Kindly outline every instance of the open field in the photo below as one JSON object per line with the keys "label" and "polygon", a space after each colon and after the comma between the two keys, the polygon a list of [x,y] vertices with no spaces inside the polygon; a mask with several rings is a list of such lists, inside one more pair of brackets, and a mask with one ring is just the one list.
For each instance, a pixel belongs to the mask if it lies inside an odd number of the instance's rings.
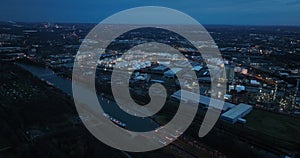
{"label": "open field", "polygon": [[289,116],[267,112],[260,110],[253,110],[247,117],[246,115],[247,122],[245,126],[250,129],[278,138],[287,141],[294,142],[300,144],[300,118]]}
{"label": "open field", "polygon": [[[212,147],[229,154],[237,150],[244,150],[248,152],[254,156],[262,155],[266,156],[271,154],[273,156],[271,153],[275,154],[279,156],[288,155],[297,155],[300,150],[300,118],[285,115],[277,114],[265,111],[259,110],[254,109],[251,113],[246,116],[247,123],[245,125],[237,123],[235,124],[231,124],[221,120],[218,121],[212,131],[205,137],[200,139],[199,141],[203,141],[208,144]],[[174,108],[178,104],[172,101],[168,101],[166,107],[163,108],[163,110],[157,119],[157,120],[163,124],[168,120],[173,117],[176,112],[176,108]],[[187,134],[192,136],[196,139],[198,139],[197,135],[204,116],[206,112],[203,110],[199,110],[190,128],[186,132]],[[219,141],[220,138],[223,141]]]}

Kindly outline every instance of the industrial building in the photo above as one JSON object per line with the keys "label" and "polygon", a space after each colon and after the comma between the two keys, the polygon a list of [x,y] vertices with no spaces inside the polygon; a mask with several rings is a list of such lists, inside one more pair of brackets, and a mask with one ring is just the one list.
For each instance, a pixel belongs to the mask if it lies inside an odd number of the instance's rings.
{"label": "industrial building", "polygon": [[[176,100],[174,101],[179,101],[181,100],[185,102],[186,103],[190,103],[188,102],[194,103],[198,103],[203,105],[203,107],[201,108],[207,109],[210,103],[211,102],[215,102],[220,101],[218,102],[222,101],[217,99],[212,98],[202,95],[200,95],[200,98],[199,97],[197,94],[189,91],[183,90],[179,90],[177,91],[171,95],[171,99]],[[213,105],[211,105],[211,108],[221,109],[222,108],[222,111],[226,111],[231,108],[235,107],[235,105],[227,102],[224,102],[224,103],[223,107],[218,107]],[[181,93],[185,93],[187,95],[182,96],[182,99],[181,97]],[[200,100],[196,100],[197,97]]]}
{"label": "industrial building", "polygon": [[232,83],[233,82],[235,77],[234,67],[235,66],[226,64],[225,67],[226,75],[229,83]]}
{"label": "industrial building", "polygon": [[[236,105],[225,101],[223,107],[219,107],[216,106],[212,104],[211,106],[210,104],[210,108],[220,109],[222,108],[222,110],[221,119],[231,123],[233,124],[237,122],[244,123],[246,123],[246,120],[241,117],[243,117],[250,113],[252,109],[252,107],[251,105],[243,104],[243,103]],[[220,102],[221,100],[216,99],[201,95],[200,96],[200,97],[195,93],[184,90],[179,90],[177,91],[171,95],[171,99],[175,100],[176,101],[180,101],[180,100],[186,103],[197,103],[204,105],[202,108],[207,109],[209,106],[210,102]],[[183,93],[187,94],[181,97],[181,94]],[[199,98],[199,100],[196,99]]]}
{"label": "industrial building", "polygon": [[243,117],[247,115],[247,114],[251,112],[252,108],[252,106],[245,104],[242,103],[232,108],[226,112],[221,115],[221,119],[222,119],[233,124],[237,122],[244,123],[246,123],[246,120],[241,117]]}
{"label": "industrial building", "polygon": [[157,66],[151,69],[152,74],[153,73],[157,73],[162,74],[169,68],[163,65],[158,65],[160,66]]}
{"label": "industrial building", "polygon": [[175,78],[175,75],[183,69],[181,68],[173,68],[165,72],[164,73],[164,77],[169,78]]}

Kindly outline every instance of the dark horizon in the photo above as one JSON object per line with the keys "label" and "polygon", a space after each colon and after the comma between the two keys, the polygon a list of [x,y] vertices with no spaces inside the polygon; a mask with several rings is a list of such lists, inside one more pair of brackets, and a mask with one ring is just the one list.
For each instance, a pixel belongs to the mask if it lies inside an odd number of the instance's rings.
{"label": "dark horizon", "polygon": [[[218,24],[202,23],[200,23],[204,26],[234,26],[249,27],[253,26],[254,27],[300,27],[300,24],[221,24],[223,23]],[[54,21],[15,21],[11,20],[7,21],[1,21],[0,19],[0,23],[9,23],[14,24],[12,23],[21,24],[41,24],[45,23],[56,24],[81,24],[96,25],[100,23],[102,21],[96,22],[74,22],[76,21],[72,22]]]}

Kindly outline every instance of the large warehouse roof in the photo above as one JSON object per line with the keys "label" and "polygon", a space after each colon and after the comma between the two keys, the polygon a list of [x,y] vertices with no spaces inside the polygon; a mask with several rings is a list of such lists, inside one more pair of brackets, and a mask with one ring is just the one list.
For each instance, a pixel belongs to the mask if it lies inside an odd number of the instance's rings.
{"label": "large warehouse roof", "polygon": [[[199,100],[197,100],[195,99],[200,97],[195,93],[189,91],[183,90],[178,90],[171,96],[179,100],[181,99],[181,92],[182,93],[186,93],[185,97],[182,98],[184,100],[192,102],[197,102],[201,104],[204,104],[205,106],[209,106],[210,102],[221,102],[221,100],[216,99],[201,95]],[[222,109],[224,111],[228,110],[230,108],[236,107],[234,106],[236,105],[226,102],[224,102]],[[212,103],[211,107],[215,108],[220,109],[221,107],[214,106]]]}
{"label": "large warehouse roof", "polygon": [[233,120],[235,120],[244,116],[249,113],[252,109],[252,106],[245,104],[242,103],[234,107],[228,111],[222,114],[222,117]]}
{"label": "large warehouse roof", "polygon": [[[176,99],[181,100],[188,102],[191,102],[203,104],[207,107],[210,106],[210,108],[222,109],[222,111],[226,111],[221,116],[222,119],[230,122],[233,123],[240,121],[244,123],[247,121],[241,118],[243,117],[249,113],[252,109],[252,106],[250,105],[244,104],[242,103],[238,105],[230,104],[232,103],[224,102],[224,103],[223,107],[219,107],[213,103],[218,103],[218,104],[222,101],[217,99],[216,99],[201,95],[200,96],[192,92],[184,90],[178,90],[180,91],[176,91],[173,95],[170,96]],[[184,93],[183,97],[181,99],[181,94]],[[211,101],[212,103],[212,105],[208,105],[210,104]]]}
{"label": "large warehouse roof", "polygon": [[152,68],[152,70],[159,71],[164,71],[168,69],[169,68],[163,65],[159,65],[159,66]]}

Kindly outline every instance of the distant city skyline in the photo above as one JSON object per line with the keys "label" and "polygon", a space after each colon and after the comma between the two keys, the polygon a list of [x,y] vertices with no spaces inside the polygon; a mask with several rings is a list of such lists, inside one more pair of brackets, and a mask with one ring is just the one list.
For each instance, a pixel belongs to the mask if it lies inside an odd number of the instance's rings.
{"label": "distant city skyline", "polygon": [[135,7],[148,6],[160,6],[175,9],[185,13],[191,16],[197,20],[202,24],[216,24],[239,25],[300,25],[300,0],[254,0],[250,1],[242,0],[216,0],[204,1],[192,0],[178,1],[174,2],[173,0],[149,0],[145,1],[137,0],[124,0],[120,1],[114,0],[105,1],[97,0],[82,1],[76,0],[63,0],[65,1],[53,0],[2,0],[0,8],[0,21],[33,22],[52,22],[75,23],[96,23],[100,22],[111,15],[123,10]]}

